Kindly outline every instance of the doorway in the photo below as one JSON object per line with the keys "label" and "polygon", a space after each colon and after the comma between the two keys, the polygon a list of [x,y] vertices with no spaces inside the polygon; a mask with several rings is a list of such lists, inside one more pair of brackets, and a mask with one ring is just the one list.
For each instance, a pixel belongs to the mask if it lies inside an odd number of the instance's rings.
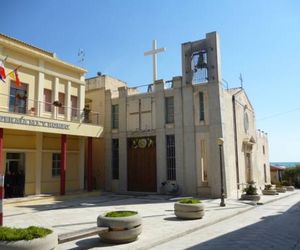
{"label": "doorway", "polygon": [[157,192],[156,175],[156,142],[155,137],[140,137],[138,138],[128,138],[127,155],[127,163],[128,191],[145,192]]}
{"label": "doorway", "polygon": [[5,181],[5,198],[11,198],[22,197],[24,196],[25,180],[25,153],[14,153],[8,152],[6,155],[6,160]]}

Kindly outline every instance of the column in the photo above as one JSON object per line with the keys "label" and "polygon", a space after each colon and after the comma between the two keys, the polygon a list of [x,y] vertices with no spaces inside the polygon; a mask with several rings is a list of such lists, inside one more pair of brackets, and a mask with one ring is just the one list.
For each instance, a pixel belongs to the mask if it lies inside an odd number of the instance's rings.
{"label": "column", "polygon": [[[39,71],[38,74],[38,83],[36,86],[36,100],[34,106],[35,104],[36,115],[39,116],[41,115],[44,110],[44,73],[43,73]],[[44,66],[44,62],[45,61],[41,60],[39,62],[40,71],[41,69],[43,72]]]}
{"label": "column", "polygon": [[61,135],[61,149],[60,174],[61,179],[60,182],[60,193],[61,195],[65,195],[65,177],[66,173],[67,159],[67,139],[66,135]]}
{"label": "column", "polygon": [[194,113],[194,101],[193,84],[188,84],[182,87],[182,103],[183,125],[183,143],[184,147],[183,150],[184,160],[183,158],[184,164],[183,172],[184,176],[183,178],[184,184],[184,192],[191,195],[196,194],[197,190],[197,184],[196,179],[197,181],[196,162],[196,145],[195,136]]}
{"label": "column", "polygon": [[92,137],[88,137],[88,147],[87,151],[88,156],[87,169],[87,178],[88,180],[87,179],[88,192],[91,192],[93,187],[92,182],[93,177],[92,174]]}
{"label": "column", "polygon": [[183,188],[184,182],[184,158],[183,129],[183,116],[182,95],[182,77],[173,77],[174,99],[174,111],[175,133],[175,144],[176,166],[176,180],[180,188]]}
{"label": "column", "polygon": [[42,161],[42,157],[43,139],[43,134],[39,132],[37,132],[36,135],[36,158],[35,181],[35,194],[40,194],[41,192],[41,177]]}
{"label": "column", "polygon": [[112,166],[111,162],[112,156],[112,137],[111,130],[112,132],[111,117],[111,104],[112,106],[111,99],[111,91],[106,89],[105,94],[105,117],[104,121],[105,143],[105,188],[108,192],[112,190],[112,170],[111,166]]}
{"label": "column", "polygon": [[3,160],[3,128],[0,128],[0,226],[4,225],[3,224],[3,207],[4,189],[4,177]]}
{"label": "column", "polygon": [[3,163],[3,130],[5,129],[1,128],[0,129],[0,175],[4,175],[5,173],[4,174]]}
{"label": "column", "polygon": [[66,120],[69,121],[71,120],[71,114],[72,110],[71,99],[71,81],[68,81],[66,87],[65,101],[66,105],[64,106],[66,106],[65,111],[66,116],[65,117]]}
{"label": "column", "polygon": [[[57,77],[55,77],[53,89],[52,94],[52,99],[53,103],[54,101],[58,101],[58,96],[59,82],[59,78]],[[53,105],[52,114],[52,118],[55,119],[57,118],[58,110],[58,108],[54,106]]]}
{"label": "column", "polygon": [[79,170],[78,168],[79,174],[79,186],[80,190],[84,190],[84,179],[85,161],[85,139],[84,137],[80,137],[79,142],[80,145],[79,146],[80,150],[79,155]]}
{"label": "column", "polygon": [[119,191],[122,192],[126,192],[127,190],[127,91],[126,87],[120,87],[118,88],[119,94]]}
{"label": "column", "polygon": [[[78,116],[80,119],[81,122],[84,118],[84,117],[85,116],[81,115],[83,111],[85,103],[85,87],[84,85],[80,85],[79,88],[79,92],[77,105],[78,111]],[[93,121],[94,121],[93,116],[92,118],[92,114],[89,115],[91,115],[90,119]]]}
{"label": "column", "polygon": [[160,190],[161,184],[162,182],[166,181],[167,178],[166,173],[167,172],[166,167],[166,149],[165,126],[165,106],[164,101],[165,103],[164,88],[164,81],[162,80],[157,80],[154,84],[155,107],[155,117],[156,125],[155,123],[156,133],[156,152],[157,174],[157,190]]}

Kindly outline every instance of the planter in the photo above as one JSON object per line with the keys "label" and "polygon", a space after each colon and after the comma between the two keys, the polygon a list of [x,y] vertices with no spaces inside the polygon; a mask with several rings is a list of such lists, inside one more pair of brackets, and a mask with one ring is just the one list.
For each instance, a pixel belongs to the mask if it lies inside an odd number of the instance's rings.
{"label": "planter", "polygon": [[183,219],[201,219],[204,215],[204,206],[202,203],[190,204],[189,204],[177,202],[174,205],[174,212],[176,216],[177,217]]}
{"label": "planter", "polygon": [[276,191],[280,193],[284,193],[288,190],[284,187],[278,187],[277,186]]}
{"label": "planter", "polygon": [[287,191],[294,191],[295,190],[294,186],[284,186],[284,189],[285,187]]}
{"label": "planter", "polygon": [[100,227],[109,227],[109,231],[104,233],[99,234],[100,237],[102,241],[110,243],[126,243],[131,242],[136,240],[139,234],[141,234],[142,230],[142,220],[140,215],[138,214],[126,217],[105,217],[106,213],[103,215],[99,215],[97,219],[97,225]]}
{"label": "planter", "polygon": [[271,189],[267,190],[262,190],[263,195],[278,195],[278,192],[274,189]]}
{"label": "planter", "polygon": [[32,240],[6,241],[0,241],[0,249],[3,250],[30,250],[51,250],[56,248],[58,243],[58,237],[56,233],[52,232],[53,233],[49,234],[45,237],[41,238],[37,238]]}
{"label": "planter", "polygon": [[255,201],[259,201],[261,197],[259,196],[261,195],[256,194],[258,195],[254,195],[242,194],[241,196],[241,200],[246,200]]}

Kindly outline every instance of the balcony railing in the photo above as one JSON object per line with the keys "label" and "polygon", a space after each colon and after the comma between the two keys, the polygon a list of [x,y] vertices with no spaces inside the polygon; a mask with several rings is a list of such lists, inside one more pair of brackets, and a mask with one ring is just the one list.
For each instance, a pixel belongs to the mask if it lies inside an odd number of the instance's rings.
{"label": "balcony railing", "polygon": [[28,115],[37,117],[46,118],[57,120],[62,120],[71,122],[82,123],[88,123],[96,125],[100,125],[102,120],[100,116],[100,113],[91,111],[90,109],[85,108],[81,110],[73,107],[63,105],[57,101],[52,103],[40,101],[28,98],[26,95],[17,94],[15,95],[8,95],[0,93],[0,112],[15,113]]}

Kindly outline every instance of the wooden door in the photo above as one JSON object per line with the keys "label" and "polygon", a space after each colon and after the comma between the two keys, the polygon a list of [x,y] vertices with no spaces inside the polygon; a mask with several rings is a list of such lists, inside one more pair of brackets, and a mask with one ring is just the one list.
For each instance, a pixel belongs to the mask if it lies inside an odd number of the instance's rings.
{"label": "wooden door", "polygon": [[140,137],[138,138],[128,138],[127,145],[128,152],[127,159],[127,179],[128,191],[147,192],[157,192],[156,177],[156,148],[155,137]]}

